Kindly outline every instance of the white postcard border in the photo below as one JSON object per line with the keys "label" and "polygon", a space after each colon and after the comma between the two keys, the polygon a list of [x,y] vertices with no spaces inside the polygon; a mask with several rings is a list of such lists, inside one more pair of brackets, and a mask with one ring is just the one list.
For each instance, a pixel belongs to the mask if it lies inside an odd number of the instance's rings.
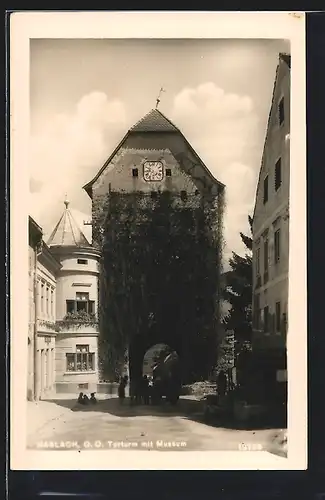
{"label": "white postcard border", "polygon": [[[234,13],[202,12],[47,12],[22,12],[12,14],[10,21],[10,123],[11,144],[10,193],[11,324],[10,328],[11,368],[10,428],[11,468],[23,470],[77,470],[144,469],[181,470],[194,469],[245,470],[258,469],[297,470],[307,468],[307,311],[306,258],[306,155],[305,78],[305,13],[273,12]],[[289,39],[291,43],[291,104],[290,175],[290,231],[288,361],[289,409],[288,418],[288,458],[281,458],[265,452],[184,452],[180,452],[95,451],[31,451],[26,449],[26,412],[27,348],[26,335],[28,319],[28,262],[29,150],[29,40],[33,38],[240,38],[260,38]]]}

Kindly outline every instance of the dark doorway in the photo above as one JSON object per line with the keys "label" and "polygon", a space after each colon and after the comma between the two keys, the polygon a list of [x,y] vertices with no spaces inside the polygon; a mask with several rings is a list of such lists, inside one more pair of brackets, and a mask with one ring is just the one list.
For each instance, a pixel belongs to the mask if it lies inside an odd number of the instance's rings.
{"label": "dark doorway", "polygon": [[144,374],[152,373],[152,365],[160,356],[165,358],[169,353],[176,353],[182,365],[182,355],[180,345],[181,338],[176,337],[172,342],[170,339],[156,339],[151,335],[137,335],[132,340],[129,347],[129,369],[130,379],[137,379]]}
{"label": "dark doorway", "polygon": [[164,343],[160,344],[156,344],[150,347],[145,353],[143,361],[142,370],[143,375],[148,375],[146,376],[152,377],[154,367],[159,363],[163,362],[166,357],[173,352],[172,348],[168,345]]}

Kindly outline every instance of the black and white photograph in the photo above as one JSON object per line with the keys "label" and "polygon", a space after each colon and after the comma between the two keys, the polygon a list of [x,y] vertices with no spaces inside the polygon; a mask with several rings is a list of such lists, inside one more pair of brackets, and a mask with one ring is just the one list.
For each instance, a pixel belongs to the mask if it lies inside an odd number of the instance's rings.
{"label": "black and white photograph", "polygon": [[[218,468],[306,468],[306,285],[304,232],[305,204],[304,39],[303,14],[277,13],[104,13],[108,23],[98,20],[99,34],[87,35],[87,16],[100,15],[83,12],[79,25],[77,15],[61,12],[17,17],[12,23],[12,147],[11,210],[12,252],[11,385],[12,439],[18,450],[24,450],[25,464],[15,455],[16,468],[56,468],[126,468],[167,468],[171,460],[179,470],[190,456],[191,467]],[[198,16],[210,17],[205,27]],[[22,65],[13,56],[24,58]],[[90,22],[92,34],[97,24]]]}

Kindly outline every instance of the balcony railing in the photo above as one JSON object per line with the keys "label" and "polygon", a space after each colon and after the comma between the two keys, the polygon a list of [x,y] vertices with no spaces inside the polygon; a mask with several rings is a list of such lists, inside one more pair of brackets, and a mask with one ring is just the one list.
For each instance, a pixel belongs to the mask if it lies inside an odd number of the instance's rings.
{"label": "balcony railing", "polygon": [[98,322],[98,318],[94,315],[87,313],[84,311],[73,313],[69,313],[61,320],[57,320],[56,322],[44,321],[40,321],[40,325],[44,327],[57,333],[68,330],[74,330],[82,328],[88,328],[98,330],[99,323]]}

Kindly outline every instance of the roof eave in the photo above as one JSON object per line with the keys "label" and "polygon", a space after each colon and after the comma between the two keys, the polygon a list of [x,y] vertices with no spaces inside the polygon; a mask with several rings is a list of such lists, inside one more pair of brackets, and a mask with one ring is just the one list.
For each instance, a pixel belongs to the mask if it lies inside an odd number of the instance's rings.
{"label": "roof eave", "polygon": [[128,137],[129,137],[130,131],[128,131],[117,146],[116,147],[113,152],[105,162],[96,175],[91,181],[84,185],[82,189],[84,189],[90,197],[91,199],[92,197],[92,187],[93,185],[100,176],[122,146],[125,142]]}
{"label": "roof eave", "polygon": [[43,241],[42,252],[40,256],[40,257],[43,256],[52,266],[55,270],[60,270],[62,266],[61,264],[55,257],[52,253],[50,247],[44,242]]}
{"label": "roof eave", "polygon": [[101,252],[90,244],[88,245],[79,245],[81,246],[73,245],[51,245],[50,250],[55,253],[61,254],[70,253],[87,253],[96,255],[100,256]]}
{"label": "roof eave", "polygon": [[286,63],[290,70],[291,68],[291,55],[287,53],[281,53],[280,52],[279,57],[282,61]]}
{"label": "roof eave", "polygon": [[210,170],[208,168],[203,161],[199,156],[195,150],[191,145],[183,134],[179,131],[183,139],[188,147],[192,153],[197,159],[208,175],[211,181],[223,190],[224,190],[226,186],[214,177]]}
{"label": "roof eave", "polygon": [[161,115],[168,121],[175,130],[174,133],[177,133],[181,135],[186,144],[194,155],[199,161],[200,163],[206,171],[212,181],[218,185],[223,190],[226,186],[214,177],[210,170],[208,168],[191,145],[179,128],[167,117],[160,111],[158,110]]}
{"label": "roof eave", "polygon": [[29,223],[33,229],[40,233],[41,234],[43,234],[43,230],[41,226],[39,226],[35,220],[30,216],[29,217]]}
{"label": "roof eave", "polygon": [[95,177],[89,182],[82,187],[87,192],[88,196],[92,199],[92,187],[94,183],[100,176],[122,146],[130,135],[134,135],[143,133],[162,134],[178,134],[182,137],[186,144],[194,155],[198,160],[208,175],[211,181],[215,184],[221,189],[224,190],[226,186],[214,177],[210,170],[207,167],[183,134],[178,127],[177,127],[159,110],[157,110],[164,119],[170,124],[173,129],[171,130],[156,130],[148,131],[136,129],[135,126],[128,130],[128,131],[101,168]]}

